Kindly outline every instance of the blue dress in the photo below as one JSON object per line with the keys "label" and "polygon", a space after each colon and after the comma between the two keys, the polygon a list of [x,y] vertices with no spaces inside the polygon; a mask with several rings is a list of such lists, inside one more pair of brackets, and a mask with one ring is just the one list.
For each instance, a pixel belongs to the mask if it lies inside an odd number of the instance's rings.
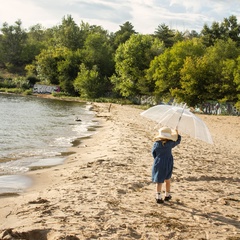
{"label": "blue dress", "polygon": [[152,182],[157,183],[164,183],[164,180],[170,179],[172,175],[173,167],[173,163],[172,148],[173,148],[179,144],[180,144],[181,140],[181,136],[179,134],[178,137],[177,141],[173,141],[169,140],[163,145],[161,141],[156,141],[153,146],[152,151],[152,155],[154,159],[153,165],[152,168]]}

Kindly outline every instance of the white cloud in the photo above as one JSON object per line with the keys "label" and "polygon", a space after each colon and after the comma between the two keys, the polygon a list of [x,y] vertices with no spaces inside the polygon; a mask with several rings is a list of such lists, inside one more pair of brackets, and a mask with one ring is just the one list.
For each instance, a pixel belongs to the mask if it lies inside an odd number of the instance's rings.
{"label": "white cloud", "polygon": [[221,22],[223,18],[227,18],[231,15],[240,16],[240,0],[234,0],[229,1],[219,0],[203,0],[201,1],[183,0],[97,0],[13,0],[9,0],[0,5],[0,26],[5,22],[12,25],[16,20],[21,19],[24,27],[32,26],[39,23],[46,27],[51,27],[60,24],[64,16],[71,15],[77,24],[83,21],[93,25],[100,25],[105,29],[114,32],[119,30],[119,26],[123,24],[127,21],[131,22],[137,32],[144,33],[153,33],[160,24],[164,23],[173,29],[177,29],[181,31],[188,30],[195,30],[200,31],[205,23],[211,25],[213,21]]}
{"label": "white cloud", "polygon": [[19,19],[22,20],[23,25],[28,27],[34,25],[38,23],[42,24],[44,26],[51,26],[57,24],[57,22],[61,22],[61,18],[59,19],[57,13],[56,15],[55,11],[51,11],[47,9],[37,5],[34,1],[30,0],[20,0],[22,1],[14,0],[9,0],[6,4],[2,5],[1,4],[0,13],[0,24],[4,23],[2,22],[7,22],[9,25],[12,24]]}
{"label": "white cloud", "polygon": [[186,10],[195,12],[195,13],[199,11],[201,9],[202,3],[204,1],[200,1],[184,0],[171,0],[170,2],[170,6],[172,6],[176,4],[176,5],[180,6],[184,6]]}

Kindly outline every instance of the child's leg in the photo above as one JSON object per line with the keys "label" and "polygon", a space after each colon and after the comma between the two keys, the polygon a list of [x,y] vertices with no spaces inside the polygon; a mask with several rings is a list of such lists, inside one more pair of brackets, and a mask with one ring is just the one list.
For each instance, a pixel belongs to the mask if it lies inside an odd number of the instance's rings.
{"label": "child's leg", "polygon": [[157,193],[161,193],[162,189],[162,187],[163,183],[156,183],[156,191]]}
{"label": "child's leg", "polygon": [[162,194],[161,196],[162,187],[163,183],[156,183],[156,199],[157,203],[163,203]]}
{"label": "child's leg", "polygon": [[166,194],[169,193],[170,193],[170,188],[171,186],[170,179],[166,179],[168,180],[165,180],[166,186]]}
{"label": "child's leg", "polygon": [[166,179],[168,180],[165,180],[166,186],[165,198],[163,199],[166,201],[168,201],[172,198],[170,194],[170,188],[171,186],[170,179]]}

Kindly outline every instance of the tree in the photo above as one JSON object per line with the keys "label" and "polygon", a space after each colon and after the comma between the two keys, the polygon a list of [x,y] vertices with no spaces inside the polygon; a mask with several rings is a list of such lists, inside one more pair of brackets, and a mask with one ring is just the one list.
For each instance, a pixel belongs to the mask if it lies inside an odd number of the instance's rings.
{"label": "tree", "polygon": [[195,30],[192,30],[190,33],[187,29],[183,34],[183,38],[180,40],[188,39],[199,38],[200,37],[200,33],[199,35]]}
{"label": "tree", "polygon": [[[236,97],[236,90],[235,92],[236,87],[233,80],[233,73],[235,66],[235,61],[240,53],[237,47],[235,42],[230,39],[227,41],[221,40],[217,40],[214,46],[208,48],[205,54],[209,65],[212,66],[212,76],[207,83],[207,87],[209,95],[212,99],[219,100],[230,100]],[[229,94],[230,91],[230,96]]]}
{"label": "tree", "polygon": [[[96,68],[98,72],[98,77],[101,85],[104,81],[105,87],[106,87],[106,79],[114,73],[113,49],[110,44],[107,32],[100,27],[96,26],[85,26],[84,44],[81,49],[74,50],[71,40],[67,48],[62,42],[54,46],[51,42],[48,48],[42,50],[40,54],[36,58],[35,68],[37,73],[37,77],[43,82],[47,83],[60,85],[61,90],[72,95],[76,95],[76,92],[74,88],[73,83],[77,76],[79,71],[79,67],[81,63],[84,63],[87,69],[91,69]],[[28,64],[27,69],[30,72],[34,72],[34,67]],[[53,31],[56,35],[57,31],[63,32],[61,31],[66,28],[57,29],[55,27]],[[71,18],[67,22],[72,24],[72,20]],[[109,79],[107,84],[111,85]],[[104,89],[109,91],[110,87],[108,85],[108,89]],[[54,42],[59,38],[55,38]]]}
{"label": "tree", "polygon": [[240,111],[240,55],[237,59],[236,63],[236,67],[234,73],[234,83],[236,84],[236,88],[237,98],[236,106]]}
{"label": "tree", "polygon": [[76,93],[73,86],[73,82],[77,75],[79,70],[79,66],[81,62],[80,51],[72,51],[65,47],[49,47],[48,49],[44,49],[36,58],[36,64],[37,76],[40,80],[46,84],[60,85],[61,90],[74,96]]}
{"label": "tree", "polygon": [[201,32],[202,37],[204,44],[208,47],[214,45],[217,39],[224,39],[225,34],[224,31],[223,27],[217,22],[214,21],[212,24],[211,28],[210,28],[205,24],[202,31]]}
{"label": "tree", "polygon": [[213,46],[217,39],[219,39],[227,41],[229,38],[236,42],[238,47],[240,44],[240,26],[237,22],[237,17],[233,15],[228,18],[224,18],[223,22],[219,23],[214,21],[211,26],[212,27],[209,27],[205,24],[201,32],[201,35],[205,45],[208,46]]}
{"label": "tree", "polygon": [[213,45],[214,43],[215,38],[214,40],[212,37],[212,32],[210,28],[207,24],[204,24],[203,28],[201,32],[202,39],[204,44],[208,47]]}
{"label": "tree", "polygon": [[58,26],[55,30],[55,40],[58,45],[59,43],[61,47],[62,46],[74,51],[75,50],[82,47],[82,43],[83,43],[81,34],[80,29],[74,21],[70,14],[69,16],[63,18],[62,20],[62,24]]}
{"label": "tree", "polygon": [[205,101],[210,100],[214,100],[210,97],[212,96],[211,91],[214,84],[210,83],[215,76],[214,67],[213,65],[209,64],[209,60],[206,56],[202,57],[196,57],[192,56],[191,58],[190,56],[185,59],[184,64],[181,70],[181,78],[179,87],[172,90],[172,95],[181,102],[186,102],[190,106],[194,106]]}
{"label": "tree", "polygon": [[46,48],[47,44],[47,41],[45,33],[45,29],[39,24],[38,24],[29,28],[29,30],[27,33],[27,38],[26,43],[23,47],[23,51],[22,58],[23,62],[27,64],[33,63],[31,62],[34,61],[36,56],[40,53],[42,49]]}
{"label": "tree", "polygon": [[92,69],[95,64],[99,70],[99,72],[100,76],[105,77],[109,77],[113,74],[114,70],[114,66],[113,51],[112,47],[110,44],[108,36],[103,33],[98,32],[94,33],[90,33],[87,37],[85,41],[84,46],[81,52],[81,55],[82,61],[88,69]]}
{"label": "tree", "polygon": [[237,97],[237,91],[238,93],[237,86],[237,82],[235,82],[234,76],[234,72],[235,72],[237,67],[237,63],[236,59],[224,59],[222,63],[221,82],[221,86],[219,90],[222,96],[221,97],[219,100],[226,102],[226,101],[231,102],[236,102],[238,98]]}
{"label": "tree", "polygon": [[175,34],[173,30],[169,29],[168,25],[162,24],[158,26],[155,32],[154,31],[155,36],[159,38],[159,40],[164,42],[166,48],[171,47],[173,46],[174,42],[174,38]]}
{"label": "tree", "polygon": [[163,44],[159,40],[152,36],[148,35],[143,35],[139,34],[137,35],[132,35],[129,40],[119,46],[116,52],[115,56],[115,60],[116,64],[115,67],[116,71],[116,75],[113,75],[111,78],[112,83],[114,84],[115,90],[125,97],[135,97],[136,95],[140,95],[149,94],[151,86],[145,79],[145,72],[149,67],[149,65],[152,59],[163,51]]}
{"label": "tree", "polygon": [[120,30],[116,31],[113,36],[114,48],[117,49],[117,47],[121,44],[126,42],[131,36],[132,35],[137,33],[134,29],[133,25],[128,21],[126,22],[122,25],[120,26]]}
{"label": "tree", "polygon": [[41,81],[42,82],[46,84],[52,84],[57,85],[59,84],[58,73],[57,69],[58,61],[63,60],[61,53],[67,49],[64,48],[58,48],[50,47],[47,49],[42,50],[40,54],[36,57],[36,64],[35,62],[37,74],[38,77]]}
{"label": "tree", "polygon": [[236,59],[239,53],[236,47],[236,43],[231,40],[227,41],[217,40],[214,46],[208,48],[203,56],[191,56],[186,59],[182,68],[180,72],[181,74],[180,86],[172,91],[172,94],[177,98],[188,103],[188,105],[193,106],[198,103],[202,103],[207,100],[224,101],[235,101],[237,97],[236,92],[236,85],[234,82],[234,71],[236,64]]}
{"label": "tree", "polygon": [[233,15],[232,15],[228,18],[224,18],[223,22],[221,24],[222,29],[223,27],[224,36],[224,40],[227,40],[229,38],[236,42],[238,47],[240,46],[240,26],[237,21],[237,17]]}
{"label": "tree", "polygon": [[172,90],[181,88],[180,81],[181,77],[180,72],[186,58],[192,56],[201,56],[204,54],[205,48],[199,39],[193,39],[182,42],[178,42],[171,48],[166,49],[163,54],[156,57],[151,61],[150,66],[146,73],[147,80],[151,82],[155,85],[155,89],[154,94],[157,99],[169,99],[173,97]]}
{"label": "tree", "polygon": [[78,94],[75,90],[73,83],[75,79],[78,75],[79,70],[79,66],[81,62],[81,58],[80,51],[81,50],[73,51],[69,49],[66,49],[63,54],[63,59],[57,63],[58,77],[60,88],[65,92],[71,95],[76,95]]}
{"label": "tree", "polygon": [[3,23],[3,27],[1,29],[2,35],[1,39],[0,52],[1,59],[0,60],[4,65],[9,65],[9,64],[17,67],[21,67],[24,63],[23,57],[22,59],[24,46],[26,44],[27,36],[26,32],[22,27],[22,22],[19,20],[15,22],[15,25],[10,25],[10,26],[6,23],[7,22]]}
{"label": "tree", "polygon": [[98,69],[96,65],[91,69],[89,70],[83,63],[80,65],[80,69],[77,77],[74,81],[74,85],[75,91],[79,92],[80,96],[90,98],[97,98],[101,96],[103,96],[103,94],[105,90],[105,84],[106,84],[99,76]]}

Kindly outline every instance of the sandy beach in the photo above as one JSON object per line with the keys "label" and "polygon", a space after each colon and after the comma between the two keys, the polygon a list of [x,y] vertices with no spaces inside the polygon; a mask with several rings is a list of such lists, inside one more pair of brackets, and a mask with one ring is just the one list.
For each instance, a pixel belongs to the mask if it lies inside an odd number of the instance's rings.
{"label": "sandy beach", "polygon": [[69,156],[64,164],[27,173],[33,180],[33,185],[20,195],[0,197],[0,239],[55,240],[125,239],[170,240],[236,240],[240,238],[240,117],[234,116],[198,115],[206,122],[215,144],[211,145],[182,135],[182,143],[173,150],[175,165],[173,175],[171,192],[174,199],[163,204],[155,204],[155,187],[151,182],[151,168],[153,160],[151,152],[156,123],[141,116],[142,109],[131,106],[112,104],[110,112],[108,103],[93,103],[93,108],[100,126],[92,137],[83,140],[79,145],[68,150],[76,153]]}

